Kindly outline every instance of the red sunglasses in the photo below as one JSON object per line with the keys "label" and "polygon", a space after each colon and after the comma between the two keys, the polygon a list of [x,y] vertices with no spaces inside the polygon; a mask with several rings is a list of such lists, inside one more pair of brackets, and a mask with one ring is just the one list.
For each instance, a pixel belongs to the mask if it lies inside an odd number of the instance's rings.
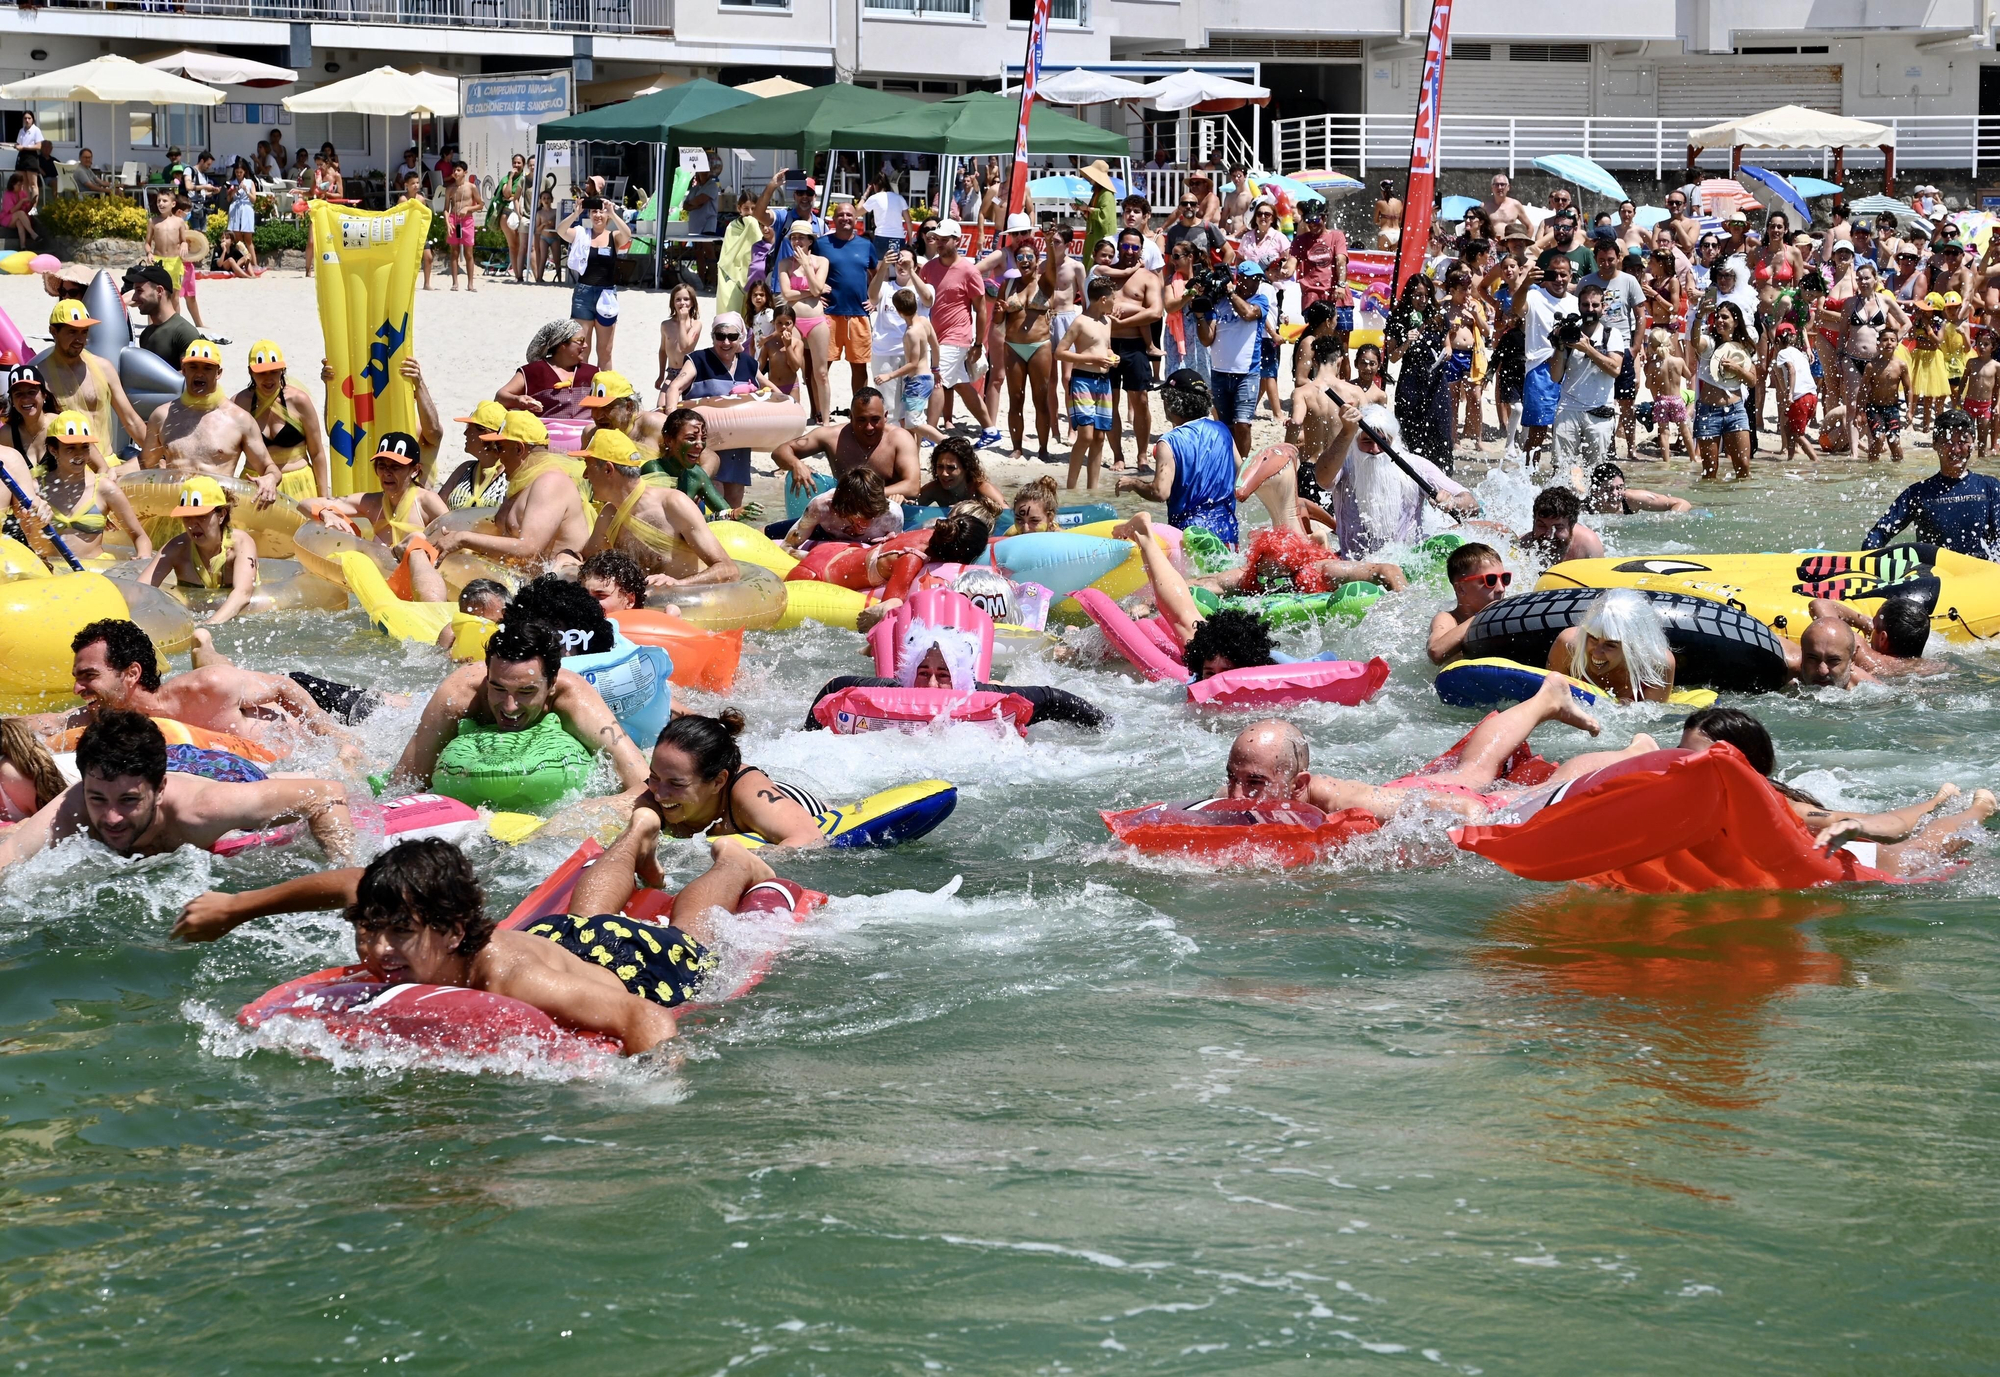
{"label": "red sunglasses", "polygon": [[1470,575],[1460,578],[1455,582],[1473,584],[1483,583],[1486,588],[1505,588],[1511,585],[1513,574],[1509,570],[1500,572]]}

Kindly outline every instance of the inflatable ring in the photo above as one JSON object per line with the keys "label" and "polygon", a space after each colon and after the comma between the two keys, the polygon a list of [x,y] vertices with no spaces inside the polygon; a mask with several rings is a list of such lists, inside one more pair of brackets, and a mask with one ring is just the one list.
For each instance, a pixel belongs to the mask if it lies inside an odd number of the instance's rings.
{"label": "inflatable ring", "polygon": [[581,789],[591,776],[596,756],[568,733],[557,713],[547,711],[537,723],[520,731],[506,732],[461,719],[458,735],[441,749],[431,782],[432,791],[471,805],[518,812],[544,806]]}
{"label": "inflatable ring", "polygon": [[1632,587],[1648,593],[1667,592],[1728,603],[1782,634],[1797,637],[1810,621],[1809,599],[1830,598],[1851,602],[1870,614],[1889,596],[1919,597],[1931,607],[1933,632],[1958,643],[1984,640],[2000,633],[2000,565],[1929,544],[1897,544],[1873,551],[1772,554],[1676,555],[1560,562],[1538,582],[1538,589]]}
{"label": "inflatable ring", "polygon": [[710,522],[709,529],[727,554],[739,564],[748,564],[767,569],[784,580],[799,562],[796,556],[756,528],[734,521]]}
{"label": "inflatable ring", "polygon": [[[518,588],[526,579],[523,571],[502,561],[461,549],[444,556],[437,564],[437,570],[454,599],[465,585],[478,579],[490,579],[511,590]],[[492,521],[497,508],[481,506],[451,510],[435,519],[426,527],[425,536],[434,542],[445,531],[467,531],[494,532]]]}
{"label": "inflatable ring", "polygon": [[754,565],[741,570],[740,580],[724,583],[666,585],[649,589],[644,606],[658,612],[676,611],[690,627],[707,632],[723,632],[750,629],[768,629],[780,625],[787,608],[787,585],[772,571]]}
{"label": "inflatable ring", "polygon": [[[216,479],[231,499],[231,528],[249,533],[256,541],[260,558],[294,559],[294,535],[307,518],[294,502],[281,495],[270,505],[259,509],[255,502],[256,483],[236,478]],[[180,519],[169,515],[178,502],[180,488],[191,474],[151,468],[122,474],[116,479],[157,548],[185,530]],[[106,545],[128,546],[127,536],[114,525],[105,530]]]}
{"label": "inflatable ring", "polygon": [[845,630],[857,630],[859,616],[868,605],[868,595],[833,584],[812,580],[787,581],[782,585],[786,599],[785,611],[775,626],[779,629],[792,629],[810,620]]}
{"label": "inflatable ring", "polygon": [[[1539,691],[1549,671],[1505,659],[1491,657],[1454,661],[1439,671],[1435,686],[1439,699],[1449,706],[1492,710],[1526,701]],[[1712,706],[1718,697],[1714,690],[1705,688],[1678,688],[1665,700],[1668,704],[1696,709]],[[1616,699],[1596,686],[1565,675],[1574,697],[1592,707],[1618,706]]]}
{"label": "inflatable ring", "polygon": [[[197,747],[206,750],[223,752],[260,765],[273,763],[279,758],[271,749],[261,744],[233,734],[209,730],[173,719],[155,717],[151,719],[160,729],[170,750],[177,746]],[[50,749],[54,753],[73,752],[86,728],[69,728],[47,741]]]}
{"label": "inflatable ring", "polygon": [[384,580],[395,571],[398,562],[388,548],[369,538],[328,526],[316,520],[308,520],[301,523],[293,537],[293,556],[310,574],[353,591],[341,556],[352,553],[361,555],[378,570]]}
{"label": "inflatable ring", "polygon": [[[253,615],[276,611],[318,610],[323,611],[345,611],[349,602],[346,588],[308,573],[298,561],[262,557],[258,558],[256,590],[238,615]],[[230,595],[229,590],[182,584],[176,580],[155,589],[195,612],[206,612],[220,606]],[[106,576],[121,584],[141,585],[139,576],[144,567],[143,561],[129,560],[106,571]]]}
{"label": "inflatable ring", "polygon": [[[1740,609],[1711,599],[1649,589],[1641,590],[1660,614],[1676,661],[1675,678],[1678,685],[1741,692],[1764,692],[1780,688],[1790,677],[1783,648],[1770,628]],[[1571,585],[1504,597],[1478,612],[1467,625],[1463,646],[1468,660],[1501,659],[1528,665],[1544,665],[1559,634],[1580,621],[1602,590]]]}

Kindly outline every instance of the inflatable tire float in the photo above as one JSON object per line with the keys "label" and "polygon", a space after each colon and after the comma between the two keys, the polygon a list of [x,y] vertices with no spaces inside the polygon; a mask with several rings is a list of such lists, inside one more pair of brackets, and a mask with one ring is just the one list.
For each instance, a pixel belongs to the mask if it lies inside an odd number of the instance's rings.
{"label": "inflatable tire float", "polygon": [[[526,576],[522,570],[498,560],[463,549],[453,551],[438,562],[437,569],[454,600],[466,584],[482,578],[494,580],[511,591],[520,587]],[[475,531],[493,533],[492,521],[497,508],[480,506],[451,510],[432,521],[425,529],[425,536],[434,542],[444,531]]]}
{"label": "inflatable tire float", "polygon": [[[1717,601],[1675,593],[1642,590],[1661,616],[1676,662],[1675,683],[1738,692],[1766,692],[1780,687],[1790,678],[1782,646],[1770,628],[1743,611]],[[1602,590],[1570,586],[1537,590],[1501,599],[1476,614],[1468,625],[1463,645],[1467,659],[1505,659],[1528,665],[1544,665],[1558,634],[1579,622]]]}
{"label": "inflatable tire float", "polygon": [[394,572],[398,562],[388,548],[367,537],[333,528],[315,520],[305,520],[293,534],[293,558],[310,573],[317,577],[354,591],[342,560],[345,554],[356,554],[367,560],[378,572],[378,577],[384,580]]}
{"label": "inflatable tire float", "polygon": [[1828,857],[1777,791],[1731,746],[1721,742],[1704,751],[1661,750],[1623,761],[1572,782],[1524,822],[1453,829],[1456,844],[1524,878],[1654,894],[1717,890],[1800,889],[1835,882],[1899,882],[1897,878],[1863,864],[1853,852],[1842,848]]}
{"label": "inflatable tire float", "polygon": [[[1549,671],[1500,658],[1483,658],[1451,662],[1439,672],[1435,685],[1438,698],[1449,706],[1490,710],[1524,702],[1538,693]],[[1592,707],[1617,706],[1617,700],[1596,686],[1564,675],[1568,680],[1573,697]],[[1718,697],[1714,689],[1676,689],[1665,702],[1695,710],[1712,706]]]}
{"label": "inflatable tire float", "polygon": [[[451,624],[457,609],[454,603],[409,602],[398,598],[390,589],[380,565],[368,552],[357,549],[339,550],[335,567],[342,573],[342,582],[376,630],[395,639],[435,644],[444,627]],[[309,536],[302,527],[300,550],[303,557]],[[454,658],[477,658],[457,656],[459,645],[454,641]],[[321,527],[328,535],[345,536]],[[477,647],[483,651],[483,638]]]}
{"label": "inflatable tire float", "polygon": [[627,609],[607,613],[622,636],[640,646],[654,646],[666,651],[671,660],[671,683],[713,693],[725,693],[733,686],[740,662],[744,634],[740,629],[722,632],[703,631],[675,614],[649,609]]}
{"label": "inflatable tire float", "polygon": [[649,589],[644,606],[658,612],[676,611],[688,625],[704,633],[768,629],[779,625],[787,609],[787,586],[777,574],[754,565],[743,569],[741,579],[730,583],[668,585]]}
{"label": "inflatable tire float", "polygon": [[525,811],[547,805],[582,788],[592,773],[596,757],[565,729],[558,714],[549,711],[534,725],[521,731],[504,732],[462,719],[458,735],[441,749],[431,782],[432,791],[471,805],[510,811]]}
{"label": "inflatable tire float", "polygon": [[[819,829],[832,849],[883,849],[918,839],[930,833],[954,812],[957,800],[956,787],[948,781],[932,779],[896,786],[849,804],[836,806],[818,816]],[[772,844],[760,835],[738,833],[723,837],[753,850]]]}
{"label": "inflatable tire float", "polygon": [[705,449],[712,451],[746,448],[759,453],[766,453],[804,433],[807,428],[808,413],[804,405],[792,400],[776,401],[747,396],[742,398],[711,398],[691,399],[686,404],[699,409],[706,424]]}
{"label": "inflatable tire float", "polygon": [[[364,803],[352,805],[356,831],[366,835],[378,834],[398,841],[440,837],[458,844],[482,833],[485,822],[477,810],[462,802],[434,794],[418,794],[383,804]],[[289,844],[309,830],[302,824],[292,824],[257,832],[233,832],[224,834],[211,849],[216,856],[230,856],[255,847]]]}
{"label": "inflatable tire float", "polygon": [[709,524],[710,532],[730,557],[740,564],[749,564],[769,570],[782,579],[786,578],[799,561],[795,555],[760,530],[736,521],[716,521]]}
{"label": "inflatable tire float", "polygon": [[0,712],[55,711],[74,704],[71,640],[87,624],[102,619],[132,620],[153,638],[162,671],[169,668],[166,657],[188,652],[193,646],[193,623],[186,608],[155,588],[115,581],[96,571],[49,576],[45,568],[41,577],[23,577],[0,584]]}
{"label": "inflatable tire float", "polygon": [[[231,500],[231,528],[249,533],[255,539],[260,558],[294,559],[294,534],[307,519],[294,502],[281,495],[269,506],[260,508],[255,504],[256,483],[236,478],[217,479]],[[157,548],[185,530],[180,519],[168,515],[177,504],[179,491],[189,474],[175,471],[152,469],[119,474],[117,481]],[[114,524],[105,531],[106,544],[126,544],[126,536]]]}
{"label": "inflatable tire float", "polygon": [[1562,562],[1544,574],[1537,588],[1635,588],[1649,593],[1665,591],[1725,602],[1786,635],[1797,637],[1809,622],[1808,601],[1816,597],[1847,601],[1872,614],[1887,596],[1915,597],[1930,606],[1934,633],[1961,644],[2000,635],[2000,565],[1929,544],[1895,544],[1876,551],[1775,554],[1678,555]]}
{"label": "inflatable tire float", "polygon": [[563,667],[583,677],[598,692],[621,726],[642,752],[649,753],[669,718],[672,700],[670,677],[673,666],[668,652],[656,646],[641,646],[618,634],[610,650],[593,654],[564,656]]}

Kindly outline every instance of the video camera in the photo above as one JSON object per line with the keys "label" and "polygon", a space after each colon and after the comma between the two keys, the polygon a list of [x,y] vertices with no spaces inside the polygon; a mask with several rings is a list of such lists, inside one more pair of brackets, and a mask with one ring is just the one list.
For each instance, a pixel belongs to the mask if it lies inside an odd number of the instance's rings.
{"label": "video camera", "polygon": [[1187,290],[1187,302],[1199,315],[1209,312],[1229,296],[1237,276],[1232,268],[1223,266],[1208,269],[1197,274],[1190,281]]}
{"label": "video camera", "polygon": [[1551,323],[1549,336],[1552,346],[1565,350],[1574,349],[1581,342],[1584,328],[1580,314],[1572,312],[1555,315]]}

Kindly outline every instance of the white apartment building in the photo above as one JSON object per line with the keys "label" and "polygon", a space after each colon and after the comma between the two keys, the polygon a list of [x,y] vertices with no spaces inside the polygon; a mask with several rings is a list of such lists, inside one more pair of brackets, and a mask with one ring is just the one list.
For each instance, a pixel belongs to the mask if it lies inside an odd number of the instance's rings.
{"label": "white apartment building", "polygon": [[[1458,0],[1444,105],[1447,165],[1494,166],[1548,152],[1583,151],[1619,167],[1678,160],[1686,128],[1790,101],[1864,117],[1898,119],[1902,165],[1952,167],[2000,159],[2000,56],[1993,48],[1996,0],[1607,0],[1563,7],[1520,0]],[[1021,63],[1031,0],[68,0],[41,4],[0,3],[0,82],[112,52],[139,59],[185,46],[220,50],[295,68],[302,88],[389,64],[467,75],[575,66],[586,103],[603,103],[659,74],[744,82],[776,71],[810,83],[840,78],[931,99],[996,84]],[[1385,169],[1404,158],[1430,8],[1425,0],[1053,0],[1045,69],[1097,66],[1146,74],[1197,65],[1259,80],[1274,96],[1256,123],[1263,162],[1280,170],[1318,164]],[[43,105],[37,117],[63,159],[89,144],[102,162],[172,145],[212,148],[223,161],[252,150],[290,86],[249,92],[212,111]],[[289,147],[334,141],[350,168],[383,166],[381,121],[334,115],[284,124]],[[1101,106],[1091,117],[1129,132],[1143,152],[1145,114]],[[1980,118],[1992,121],[1991,151],[1980,148]]]}

